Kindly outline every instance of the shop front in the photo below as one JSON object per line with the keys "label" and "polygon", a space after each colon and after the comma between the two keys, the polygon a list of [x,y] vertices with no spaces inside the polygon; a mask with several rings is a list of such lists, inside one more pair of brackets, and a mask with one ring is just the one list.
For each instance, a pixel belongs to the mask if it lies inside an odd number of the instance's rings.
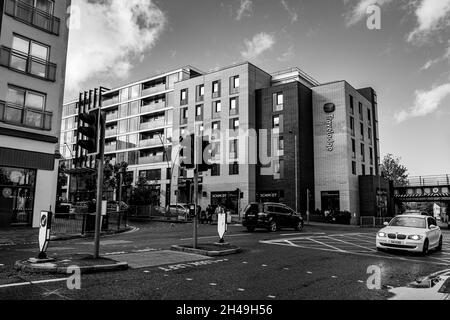
{"label": "shop front", "polygon": [[23,168],[0,167],[0,227],[21,226],[19,225],[29,226],[32,224],[36,183],[36,170],[25,169]]}
{"label": "shop front", "polygon": [[237,191],[232,191],[228,192],[211,192],[211,206],[216,207],[220,204],[224,206],[225,206],[226,210],[230,211],[232,215],[237,215],[238,213],[238,196]]}

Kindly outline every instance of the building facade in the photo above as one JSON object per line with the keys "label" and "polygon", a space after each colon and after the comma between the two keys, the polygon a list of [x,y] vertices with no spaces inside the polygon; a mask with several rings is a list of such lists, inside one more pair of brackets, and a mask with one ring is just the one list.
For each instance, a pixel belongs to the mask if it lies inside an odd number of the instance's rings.
{"label": "building facade", "polygon": [[[157,205],[164,206],[171,204],[192,202],[193,196],[193,171],[180,168],[180,139],[192,134],[204,136],[211,148],[212,169],[200,174],[198,198],[201,206],[225,204],[235,215],[251,202],[283,202],[304,214],[309,210],[350,211],[353,215],[353,223],[359,222],[360,208],[360,195],[359,176],[377,176],[379,157],[377,102],[375,90],[368,88],[357,90],[345,81],[321,84],[297,68],[270,74],[250,63],[246,62],[205,73],[190,67],[186,67],[103,93],[103,108],[107,113],[106,140],[106,154],[112,163],[128,162],[129,174],[135,183],[141,179],[154,189]],[[61,151],[66,159],[70,159],[76,138],[76,101],[64,106],[63,126]],[[72,186],[72,194],[80,189]]]}
{"label": "building facade", "polygon": [[40,210],[54,210],[56,201],[56,186],[59,158],[58,141],[61,123],[61,107],[63,99],[68,38],[67,13],[71,1],[33,0],[22,1],[16,0],[1,0],[0,5],[0,216],[0,227],[8,227],[14,225],[39,226]]}

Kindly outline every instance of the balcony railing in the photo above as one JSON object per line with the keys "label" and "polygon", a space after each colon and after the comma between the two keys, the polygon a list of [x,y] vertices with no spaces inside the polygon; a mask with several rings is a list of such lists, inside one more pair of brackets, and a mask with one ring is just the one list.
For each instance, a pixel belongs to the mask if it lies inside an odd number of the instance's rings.
{"label": "balcony railing", "polygon": [[157,120],[146,122],[141,123],[140,126],[140,130],[149,130],[165,126],[165,120],[163,119],[159,120]]}
{"label": "balcony railing", "polygon": [[55,82],[56,78],[56,64],[25,54],[21,52],[2,46],[0,49],[0,65],[16,71],[20,72],[36,77],[46,80]]}
{"label": "balcony railing", "polygon": [[109,145],[105,145],[105,152],[109,152],[116,151],[117,147],[117,145],[116,144],[113,144]]}
{"label": "balcony railing", "polygon": [[139,163],[140,165],[145,164],[150,164],[161,163],[165,161],[163,155],[158,155],[160,156],[156,156],[140,157],[139,159]]}
{"label": "balcony railing", "polygon": [[145,96],[154,94],[166,91],[166,85],[164,84],[160,85],[158,85],[151,87],[142,90],[141,95],[142,96],[144,97]]}
{"label": "balcony railing", "polygon": [[118,112],[115,112],[111,113],[107,113],[106,116],[106,121],[113,120],[117,119],[118,117]]}
{"label": "balcony railing", "polygon": [[108,137],[112,136],[117,135],[117,128],[113,129],[106,129],[105,134],[106,137]]}
{"label": "balcony railing", "polygon": [[157,138],[153,138],[155,139],[144,139],[140,141],[139,146],[141,147],[158,146],[162,146],[162,144],[161,139]]}
{"label": "balcony railing", "polygon": [[5,13],[9,15],[18,20],[55,35],[59,35],[61,22],[60,19],[42,10],[18,0],[5,0]]}
{"label": "balcony railing", "polygon": [[7,103],[0,101],[0,121],[10,124],[23,126],[42,130],[46,130],[50,131],[52,126],[52,112],[48,112],[31,108],[26,107]]}
{"label": "balcony railing", "polygon": [[145,105],[141,106],[141,113],[148,113],[162,109],[166,108],[166,103],[164,102],[161,102],[157,103],[152,103]]}
{"label": "balcony railing", "polygon": [[120,103],[119,102],[119,96],[117,95],[118,96],[108,97],[104,97],[102,102],[102,106],[104,107],[116,104]]}

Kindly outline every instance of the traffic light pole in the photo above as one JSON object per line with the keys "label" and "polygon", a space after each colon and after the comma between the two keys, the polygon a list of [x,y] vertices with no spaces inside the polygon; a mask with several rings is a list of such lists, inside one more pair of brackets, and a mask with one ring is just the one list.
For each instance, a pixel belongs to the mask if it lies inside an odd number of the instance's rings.
{"label": "traffic light pole", "polygon": [[199,175],[198,170],[198,166],[197,164],[194,170],[194,199],[195,207],[194,226],[193,237],[194,241],[193,246],[194,249],[197,249],[198,245],[198,195],[198,183]]}
{"label": "traffic light pole", "polygon": [[103,111],[99,110],[99,128],[100,132],[99,139],[99,152],[97,160],[97,201],[96,220],[95,224],[94,255],[94,259],[98,259],[100,255],[100,246],[101,224],[102,211],[103,191],[104,158],[105,136],[105,123],[106,118]]}

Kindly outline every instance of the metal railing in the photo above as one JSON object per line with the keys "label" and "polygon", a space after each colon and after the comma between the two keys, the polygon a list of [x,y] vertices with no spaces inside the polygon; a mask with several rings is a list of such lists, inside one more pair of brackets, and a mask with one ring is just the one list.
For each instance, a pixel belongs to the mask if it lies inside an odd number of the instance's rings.
{"label": "metal railing", "polygon": [[407,180],[407,187],[412,187],[433,186],[443,186],[450,185],[450,175],[436,175],[432,176],[427,176],[409,177]]}
{"label": "metal railing", "polygon": [[53,113],[17,105],[4,102],[5,101],[0,101],[0,121],[9,124],[27,126],[25,127],[34,128],[50,131],[52,126],[52,121]]}
{"label": "metal railing", "polygon": [[360,217],[360,227],[363,228],[379,228],[383,227],[385,222],[389,222],[388,223],[394,218],[390,217]]}
{"label": "metal railing", "polygon": [[294,67],[292,68],[272,73],[271,74],[272,77],[276,77],[282,75],[290,73],[298,73],[301,77],[315,85],[320,85],[320,82],[315,79],[311,76],[302,70],[297,67]]}
{"label": "metal railing", "polygon": [[159,206],[152,206],[130,206],[128,209],[128,218],[131,220],[136,220],[149,219],[147,220],[158,219],[172,221],[179,221],[186,222],[191,220],[187,213],[179,211],[175,212],[175,211],[166,210],[166,209]]}
{"label": "metal railing", "polygon": [[[95,231],[95,221],[96,215],[88,213],[78,213],[74,214],[66,213],[61,214],[56,214],[52,221],[52,227],[51,231],[52,235],[84,235],[92,233]],[[105,232],[127,230],[128,215],[128,211],[119,211],[117,212],[108,212],[102,219],[102,231]]]}
{"label": "metal railing", "polygon": [[55,35],[59,35],[60,30],[61,20],[53,15],[46,12],[33,6],[18,0],[5,0],[5,13],[13,17],[18,20]]}
{"label": "metal railing", "polygon": [[54,82],[56,79],[56,64],[47,61],[18,51],[4,46],[0,47],[0,65],[16,71],[20,72],[36,77],[46,80]]}

